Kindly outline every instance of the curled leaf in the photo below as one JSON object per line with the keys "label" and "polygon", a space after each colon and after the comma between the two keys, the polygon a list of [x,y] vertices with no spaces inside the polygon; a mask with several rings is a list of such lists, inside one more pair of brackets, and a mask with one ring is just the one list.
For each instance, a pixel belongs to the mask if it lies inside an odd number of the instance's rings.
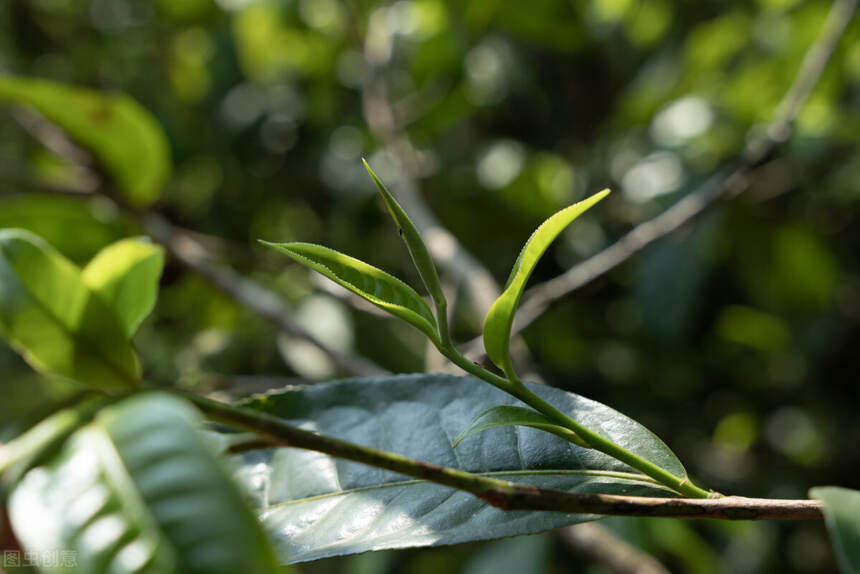
{"label": "curled leaf", "polygon": [[509,355],[510,336],[515,312],[526,283],[539,260],[552,242],[568,225],[609,193],[608,188],[558,212],[542,223],[527,241],[513,267],[504,291],[493,304],[485,319],[483,331],[484,346],[490,359],[504,371],[512,379],[516,379]]}
{"label": "curled leaf", "polygon": [[37,236],[24,230],[0,230],[0,334],[11,343],[36,370],[59,375],[87,385],[107,389],[118,389],[136,386],[140,375],[139,363],[119,318],[104,300],[86,285],[78,268]]}
{"label": "curled leaf", "polygon": [[83,270],[83,279],[88,286],[99,293],[113,308],[122,322],[128,337],[131,337],[143,319],[151,312],[157,298],[158,284],[164,261],[164,249],[143,237],[121,240],[108,246],[99,252]]}
{"label": "curled leaf", "polygon": [[386,187],[376,175],[365,160],[363,160],[364,166],[374,181],[393,219],[398,226],[401,236],[426,287],[436,306],[437,311],[440,315],[440,321],[447,305],[436,268],[429,252],[419,232],[406,213]]}
{"label": "curled leaf", "polygon": [[377,306],[418,328],[434,341],[438,339],[435,317],[427,303],[410,287],[398,279],[383,271],[359,260],[329,248],[309,243],[274,243],[260,240],[261,243],[284,253],[299,262],[315,270]]}

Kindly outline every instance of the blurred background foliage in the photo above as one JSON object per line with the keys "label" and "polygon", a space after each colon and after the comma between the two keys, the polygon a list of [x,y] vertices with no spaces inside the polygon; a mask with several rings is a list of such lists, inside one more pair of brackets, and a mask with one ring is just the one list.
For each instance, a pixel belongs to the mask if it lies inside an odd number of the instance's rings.
{"label": "blurred background foliage", "polygon": [[[320,279],[255,244],[257,238],[319,242],[373,263],[416,284],[416,274],[359,160],[364,156],[393,190],[415,184],[437,218],[502,282],[531,230],[551,213],[606,186],[616,192],[567,230],[537,271],[535,280],[548,279],[603,247],[720,172],[772,115],[831,6],[824,0],[693,1],[683,0],[533,0],[529,2],[426,0],[8,0],[0,4],[0,70],[130,95],[153,113],[167,134],[173,169],[155,209],[175,224],[193,231],[222,261],[284,295],[299,322],[334,348],[361,354],[394,372],[424,370],[426,346],[417,330],[362,311],[320,288]],[[801,116],[789,144],[760,168],[749,192],[711,208],[703,217],[556,305],[524,333],[536,378],[609,404],[649,426],[671,446],[701,483],[723,492],[752,496],[805,497],[808,487],[824,483],[860,488],[857,345],[860,333],[860,25],[854,21]],[[317,381],[338,375],[326,358],[306,342],[288,337],[173,261],[165,271],[158,307],[136,338],[148,378],[207,390],[254,391],[300,379]],[[77,262],[84,262],[112,240],[142,232],[135,217],[93,194],[92,174],[29,138],[20,115],[0,115],[0,225],[31,228]],[[617,534],[654,554],[675,572],[826,572],[835,570],[822,525],[615,519],[605,521]],[[366,554],[302,565],[301,572],[600,572],[549,534],[452,548]],[[0,347],[4,432],[65,391],[62,381],[39,381],[8,347]],[[386,89],[395,132],[410,138],[418,161],[408,167],[369,120],[375,109],[366,96],[373,80]],[[460,341],[477,335],[482,317],[469,297],[459,297],[455,327]],[[80,194],[41,193],[55,187]]]}

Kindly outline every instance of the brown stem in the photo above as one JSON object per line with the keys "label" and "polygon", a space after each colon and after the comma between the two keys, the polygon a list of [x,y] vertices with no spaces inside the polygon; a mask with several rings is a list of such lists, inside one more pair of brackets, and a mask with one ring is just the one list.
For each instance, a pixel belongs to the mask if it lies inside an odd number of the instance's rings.
{"label": "brown stem", "polygon": [[318,434],[295,427],[271,415],[233,406],[185,392],[175,391],[196,404],[210,419],[231,427],[256,434],[265,441],[255,445],[286,446],[311,450],[406,475],[468,492],[503,510],[537,510],[583,514],[651,517],[708,518],[735,520],[822,520],[821,503],[811,500],[780,500],[734,497],[699,499],[639,497],[618,495],[573,493],[523,485],[437,465]]}

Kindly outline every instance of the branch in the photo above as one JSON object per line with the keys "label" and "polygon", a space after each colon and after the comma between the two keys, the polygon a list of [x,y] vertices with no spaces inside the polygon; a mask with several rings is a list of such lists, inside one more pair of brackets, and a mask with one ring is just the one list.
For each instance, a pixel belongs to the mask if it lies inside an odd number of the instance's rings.
{"label": "branch", "polygon": [[[615,243],[550,280],[534,286],[525,293],[512,329],[512,334],[517,334],[545,312],[550,305],[620,265],[652,243],[682,227],[719,199],[739,195],[749,187],[755,169],[772,156],[779,146],[788,140],[791,134],[793,123],[820,79],[856,8],[857,0],[835,0],[818,37],[808,50],[793,82],[776,108],[775,116],[759,138],[753,140],[746,148],[733,169],[726,170],[712,177],[699,189],[687,195],[658,216],[638,225]],[[482,348],[480,338],[475,338],[466,345],[471,359],[480,354]]]}
{"label": "branch", "polygon": [[277,417],[211,400],[192,393],[173,390],[191,401],[212,420],[233,428],[253,433],[263,440],[254,446],[284,446],[311,450],[469,492],[488,503],[503,510],[533,510],[602,515],[687,518],[711,518],[733,520],[822,520],[821,502],[810,500],[780,500],[734,497],[702,499],[636,497],[616,495],[572,493],[517,484],[434,464],[325,436],[295,427]]}
{"label": "branch", "polygon": [[[309,342],[325,354],[340,371],[348,375],[362,376],[383,374],[387,372],[368,360],[333,349],[296,322],[278,294],[254,281],[244,277],[231,268],[217,263],[199,234],[175,226],[162,216],[154,212],[141,212],[123,205],[117,200],[118,194],[110,192],[109,175],[103,172],[89,152],[75,143],[61,130],[41,117],[31,113],[15,114],[16,121],[35,139],[71,163],[87,170],[92,180],[92,188],[87,193],[99,194],[134,215],[146,232],[165,247],[175,260],[187,268],[196,272],[234,300],[273,324],[286,334]],[[29,187],[38,187],[46,193],[82,193],[45,186],[32,182],[24,182]]]}
{"label": "branch", "polygon": [[590,561],[602,567],[607,571],[613,574],[671,574],[659,561],[650,555],[614,535],[610,530],[598,523],[591,522],[565,527],[557,531],[558,537],[574,552],[585,557]]}
{"label": "branch", "polygon": [[154,213],[144,213],[139,216],[140,221],[147,233],[164,246],[177,261],[198,273],[237,302],[278,327],[282,332],[309,342],[322,351],[343,372],[353,375],[364,375],[385,374],[384,370],[367,360],[341,352],[331,348],[295,321],[279,295],[265,287],[240,275],[230,267],[220,265],[212,260],[204,246],[190,235],[172,225],[163,217]]}
{"label": "branch", "polygon": [[[417,179],[423,171],[420,155],[414,148],[406,135],[402,133],[388,95],[383,75],[384,70],[382,65],[391,55],[379,55],[374,42],[366,41],[364,48],[366,71],[362,92],[363,115],[374,137],[383,144],[398,161],[401,168],[401,177],[397,187],[399,201],[425,240],[433,258],[457,283],[465,286],[480,316],[484,316],[501,291],[491,273],[439,222],[419,193]],[[367,35],[378,43],[380,34],[371,29]]]}

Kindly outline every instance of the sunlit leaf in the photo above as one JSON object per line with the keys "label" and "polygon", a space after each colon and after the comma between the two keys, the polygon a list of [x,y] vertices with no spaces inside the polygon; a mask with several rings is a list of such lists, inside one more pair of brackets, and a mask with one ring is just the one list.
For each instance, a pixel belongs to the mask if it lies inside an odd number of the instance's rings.
{"label": "sunlit leaf", "polygon": [[[492,429],[467,439],[454,449],[452,440],[477,414],[496,404],[523,405],[502,391],[472,377],[424,374],[378,378],[361,378],[290,389],[253,398],[243,405],[289,420],[293,424],[334,437],[442,465],[525,484],[568,491],[663,496],[674,494],[635,470],[598,451],[583,448],[545,432],[520,425]],[[238,475],[254,492],[263,520],[275,534],[282,555],[295,562],[371,550],[449,544],[539,532],[596,518],[589,516],[548,512],[505,512],[490,506],[469,494],[360,464],[336,459],[323,454],[290,448],[274,448],[243,453],[234,457],[240,468]],[[668,447],[640,424],[601,404],[548,386],[528,385],[535,393],[601,434],[679,476],[686,476],[684,468]]]}
{"label": "sunlit leaf", "polygon": [[0,230],[0,334],[14,346],[34,368],[40,371],[57,374],[91,386],[115,389],[137,385],[140,373],[137,358],[127,339],[125,330],[113,310],[83,282],[80,270],[37,236],[23,230]]}
{"label": "sunlit leaf", "polygon": [[179,574],[275,573],[277,563],[265,533],[197,428],[202,424],[195,412],[181,400],[171,396],[153,393],[129,399],[101,411],[91,423],[75,433],[53,459],[27,473],[9,497],[9,515],[16,534],[26,550],[42,557],[67,552],[69,566],[43,566],[41,572],[72,574],[126,573]]}
{"label": "sunlit leaf", "polygon": [[410,287],[398,279],[373,266],[329,248],[307,243],[273,243],[260,240],[263,244],[279,250],[299,262],[315,270],[344,287],[390,313],[420,329],[432,339],[437,339],[435,319],[431,310],[424,300]]}
{"label": "sunlit leaf", "polygon": [[16,483],[21,476],[54,448],[59,445],[71,434],[81,426],[89,421],[92,417],[106,402],[106,398],[97,398],[82,401],[73,407],[65,408],[46,417],[14,439],[4,444],[0,444],[0,493]]}
{"label": "sunlit leaf", "polygon": [[554,239],[575,219],[607,195],[610,190],[605,190],[566,208],[556,213],[539,226],[527,241],[513,267],[504,291],[491,307],[485,319],[483,331],[484,345],[488,355],[495,364],[502,368],[509,377],[514,376],[509,353],[510,335],[515,312],[520,298],[527,282],[538,261]]}
{"label": "sunlit leaf", "polygon": [[855,574],[860,573],[860,491],[837,487],[815,487],[810,490],[810,497],[822,501],[827,528],[840,571],[844,574]]}
{"label": "sunlit leaf", "polygon": [[118,189],[129,203],[136,206],[149,205],[158,199],[171,170],[167,139],[161,127],[151,114],[131,98],[123,94],[109,94],[38,79],[7,76],[0,76],[0,101],[29,106],[60,127],[75,141],[92,152],[113,179]]}
{"label": "sunlit leaf", "polygon": [[574,432],[566,428],[553,423],[540,413],[530,408],[510,406],[496,406],[488,409],[478,414],[469,425],[453,442],[453,446],[457,447],[462,440],[490,429],[507,426],[526,426],[542,430],[554,434],[581,446],[588,447],[586,443]]}
{"label": "sunlit leaf", "polygon": [[93,290],[99,293],[113,308],[122,322],[128,337],[133,334],[141,322],[151,311],[154,306],[158,291],[158,283],[164,260],[164,251],[162,247],[155,245],[145,238],[132,238],[119,241],[100,251],[96,256],[83,270],[83,280]]}
{"label": "sunlit leaf", "polygon": [[399,232],[428,291],[436,304],[437,309],[446,307],[446,303],[437,271],[430,254],[420,234],[406,213],[381,181],[371,169],[367,162],[363,160],[366,169],[374,181],[384,201],[389,212],[399,228]]}

